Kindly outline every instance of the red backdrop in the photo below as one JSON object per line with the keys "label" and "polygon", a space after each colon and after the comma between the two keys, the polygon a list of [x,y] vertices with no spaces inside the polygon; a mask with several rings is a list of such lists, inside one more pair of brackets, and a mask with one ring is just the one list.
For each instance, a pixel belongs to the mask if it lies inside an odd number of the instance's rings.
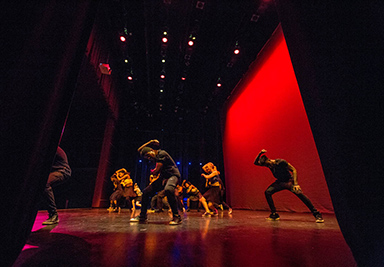
{"label": "red backdrop", "polygon": [[[264,148],[267,150],[267,156],[271,158],[284,158],[297,169],[299,185],[314,204],[316,208],[323,212],[334,213],[322,168],[312,134],[283,34],[279,26],[247,73],[235,89],[226,108],[223,146],[224,152],[225,175],[227,190],[227,200],[235,208],[258,210],[268,210],[268,206],[264,196],[265,189],[275,180],[268,168],[255,166],[253,162],[259,151]],[[275,204],[278,211],[285,211],[308,212],[307,208],[298,198],[288,191],[285,190],[274,195]]]}

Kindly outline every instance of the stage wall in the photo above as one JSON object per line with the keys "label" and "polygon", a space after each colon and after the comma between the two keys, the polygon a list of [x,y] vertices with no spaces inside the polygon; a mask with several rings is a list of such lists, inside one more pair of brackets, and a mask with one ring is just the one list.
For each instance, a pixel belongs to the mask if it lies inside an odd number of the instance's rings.
{"label": "stage wall", "polygon": [[[333,214],[333,208],[317,150],[306,114],[281,27],[279,26],[258,57],[253,63],[240,83],[236,87],[227,104],[224,119],[224,128],[223,141],[225,172],[227,192],[227,201],[235,208],[258,210],[269,210],[264,194],[265,189],[275,180],[268,168],[253,165],[255,157],[262,148],[266,149],[268,158],[284,158],[297,169],[299,185],[302,187],[303,191],[320,211]],[[274,195],[275,204],[278,211],[308,212],[306,206],[293,194],[286,190]]]}

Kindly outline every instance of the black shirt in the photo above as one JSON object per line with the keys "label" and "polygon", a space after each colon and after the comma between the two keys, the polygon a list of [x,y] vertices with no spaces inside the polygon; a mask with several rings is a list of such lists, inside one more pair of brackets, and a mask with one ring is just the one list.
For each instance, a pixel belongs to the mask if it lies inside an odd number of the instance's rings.
{"label": "black shirt", "polygon": [[161,176],[163,179],[167,179],[171,177],[171,176],[175,176],[179,178],[181,177],[180,173],[174,161],[170,155],[164,150],[159,149],[158,152],[158,154],[156,156],[156,162],[162,163],[163,165],[161,172]]}
{"label": "black shirt", "polygon": [[71,176],[71,169],[68,163],[68,161],[66,153],[59,147],[58,146],[56,153],[53,165],[52,164],[51,172],[57,171],[61,172],[66,175]]}
{"label": "black shirt", "polygon": [[292,180],[292,175],[288,167],[288,163],[286,160],[282,159],[276,159],[274,164],[272,166],[268,166],[268,167],[271,171],[274,177],[278,180],[282,182],[288,182],[291,178]]}

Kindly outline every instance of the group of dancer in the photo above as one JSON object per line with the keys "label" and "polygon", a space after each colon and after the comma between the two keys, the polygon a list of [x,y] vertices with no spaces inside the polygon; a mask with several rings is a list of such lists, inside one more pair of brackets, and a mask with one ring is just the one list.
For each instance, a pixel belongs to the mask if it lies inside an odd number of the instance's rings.
{"label": "group of dancer", "polygon": [[224,192],[223,184],[219,176],[220,173],[212,162],[208,163],[203,166],[204,173],[202,175],[206,180],[207,191],[202,195],[198,189],[188,181],[184,181],[179,186],[180,173],[174,160],[165,150],[159,149],[159,140],[151,140],[137,149],[142,157],[147,159],[155,163],[155,167],[151,172],[151,177],[149,185],[143,191],[140,215],[131,218],[131,222],[146,223],[147,221],[148,205],[150,200],[157,193],[162,195],[167,198],[170,210],[172,214],[172,219],[169,224],[172,225],[177,225],[182,223],[182,219],[179,213],[179,209],[183,209],[184,205],[182,201],[182,194],[184,188],[190,196],[197,197],[199,201],[205,209],[203,216],[218,215],[218,208],[226,206],[231,214],[232,210],[223,200]]}
{"label": "group of dancer", "polygon": [[[232,213],[232,209],[224,201],[224,195],[225,189],[216,166],[211,162],[205,164],[201,169],[205,172],[201,174],[206,180],[205,185],[207,189],[205,193],[201,194],[197,187],[192,184],[188,181],[184,181],[179,185],[180,173],[174,160],[165,150],[159,149],[160,145],[159,140],[151,140],[137,148],[140,156],[147,159],[155,164],[155,168],[151,172],[149,185],[142,192],[136,183],[134,184],[129,172],[123,168],[118,170],[112,175],[111,180],[114,185],[114,191],[110,198],[110,206],[108,210],[119,212],[123,203],[128,203],[131,207],[131,222],[146,223],[147,219],[148,207],[152,198],[158,193],[158,198],[157,203],[161,203],[166,198],[172,217],[169,225],[177,225],[183,222],[178,210],[184,210],[183,195],[183,189],[189,196],[187,203],[187,212],[190,208],[190,201],[198,201],[203,207],[205,211],[202,216],[213,216],[218,214],[218,209],[228,209],[229,213]],[[283,190],[288,190],[297,196],[308,208],[315,218],[317,223],[325,222],[322,215],[314,206],[307,196],[303,194],[302,190],[298,183],[296,169],[284,159],[270,159],[264,154],[268,151],[264,149],[259,152],[254,162],[255,165],[269,168],[276,179],[265,191],[265,196],[271,212],[267,220],[279,220],[280,216],[276,211],[272,195]],[[42,224],[54,224],[59,222],[51,185],[64,181],[71,173],[65,153],[61,148],[58,148],[52,170],[46,186],[45,194],[48,204],[49,219]],[[140,214],[135,218],[136,206],[141,207]]]}

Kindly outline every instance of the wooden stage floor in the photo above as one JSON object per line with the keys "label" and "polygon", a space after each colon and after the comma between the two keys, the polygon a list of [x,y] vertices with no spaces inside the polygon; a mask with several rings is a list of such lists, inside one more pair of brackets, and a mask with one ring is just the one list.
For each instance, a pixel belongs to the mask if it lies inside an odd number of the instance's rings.
{"label": "wooden stage floor", "polygon": [[202,212],[193,211],[183,213],[183,224],[174,226],[168,225],[170,218],[168,212],[148,214],[148,224],[130,223],[130,210],[124,210],[120,213],[110,213],[105,209],[68,209],[59,211],[60,224],[50,226],[40,225],[47,217],[46,211],[39,211],[27,243],[16,261],[14,266],[137,266],[213,266],[280,266],[328,266],[347,267],[356,266],[353,256],[341,233],[334,214],[324,214],[325,223],[315,223],[314,217],[309,213],[290,213],[280,212],[281,221],[269,221],[265,219],[270,213],[263,211],[234,210],[231,216],[226,210],[215,217],[201,217]]}

